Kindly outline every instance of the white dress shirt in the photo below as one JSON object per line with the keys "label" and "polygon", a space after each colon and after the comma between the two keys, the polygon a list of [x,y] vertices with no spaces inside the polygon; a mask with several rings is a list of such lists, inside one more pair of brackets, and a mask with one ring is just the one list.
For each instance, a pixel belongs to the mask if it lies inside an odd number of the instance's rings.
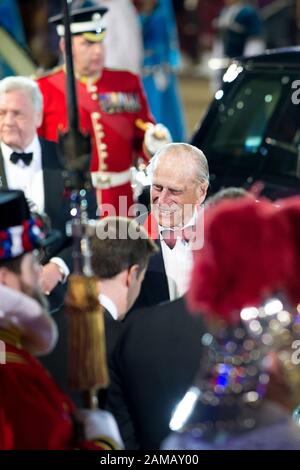
{"label": "white dress shirt", "polygon": [[113,318],[114,320],[118,320],[118,312],[117,308],[115,304],[109,297],[104,294],[100,294],[99,297],[99,302],[110,314]]}
{"label": "white dress shirt", "polygon": [[4,166],[8,188],[11,189],[18,189],[23,191],[27,199],[31,201],[36,205],[38,212],[44,212],[44,207],[45,203],[44,196],[44,186],[42,164],[41,147],[37,135],[36,135],[33,140],[24,150],[25,153],[33,152],[33,158],[29,166],[25,165],[21,159],[15,164],[10,161],[10,156],[14,150],[1,141],[1,149],[4,161]]}
{"label": "white dress shirt", "polygon": [[[166,227],[158,226],[160,235],[162,254],[168,283],[170,300],[174,300],[180,297],[186,293],[189,286],[193,260],[191,245],[184,240],[178,238],[173,249],[170,248],[164,241],[160,233],[167,228]],[[196,223],[197,213],[195,213],[191,220],[182,228],[193,226]]]}

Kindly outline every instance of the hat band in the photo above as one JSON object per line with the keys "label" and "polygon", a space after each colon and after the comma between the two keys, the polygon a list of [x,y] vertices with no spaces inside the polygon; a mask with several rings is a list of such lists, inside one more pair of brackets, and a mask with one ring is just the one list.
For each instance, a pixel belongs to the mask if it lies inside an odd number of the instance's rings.
{"label": "hat band", "polygon": [[[95,24],[95,21],[88,21],[90,22],[72,23],[71,22],[70,29],[71,33],[74,34],[79,34],[87,32],[92,32],[95,34],[99,34],[104,32],[105,28],[102,23]],[[61,24],[56,26],[57,33],[60,37],[64,36],[65,32],[65,26]]]}
{"label": "hat band", "polygon": [[0,260],[4,260],[11,259],[15,258],[27,252],[33,251],[33,249],[39,246],[39,243],[43,237],[43,235],[39,226],[39,221],[32,217],[27,220],[21,225],[8,228],[4,230],[0,230]]}
{"label": "hat band", "polygon": [[82,33],[82,35],[87,41],[94,42],[101,42],[104,38],[106,31],[107,30],[103,30],[101,33],[87,32]]}

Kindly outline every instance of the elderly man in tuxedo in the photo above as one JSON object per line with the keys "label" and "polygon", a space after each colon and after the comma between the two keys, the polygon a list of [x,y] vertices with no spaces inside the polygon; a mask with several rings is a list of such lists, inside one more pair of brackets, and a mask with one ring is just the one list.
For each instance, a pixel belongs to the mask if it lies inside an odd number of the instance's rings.
{"label": "elderly man in tuxedo", "polygon": [[[44,293],[50,294],[57,287],[66,280],[71,268],[70,243],[65,234],[65,225],[69,217],[69,201],[63,198],[64,184],[62,174],[62,168],[59,162],[56,144],[39,138],[37,134],[37,128],[41,125],[43,114],[43,99],[38,86],[34,81],[28,78],[20,77],[7,77],[0,82],[0,189],[20,189],[24,191],[26,197],[37,212],[44,212],[49,216],[52,227],[62,232],[62,240],[47,252],[45,262],[40,277],[40,284]],[[90,216],[95,217],[96,213],[96,201],[93,195],[89,195],[90,203]],[[57,306],[61,296],[57,294],[57,302],[53,302],[53,306]]]}
{"label": "elderly man in tuxedo", "polygon": [[203,215],[202,204],[206,196],[209,183],[209,173],[207,160],[203,152],[190,144],[182,143],[172,143],[163,146],[152,159],[149,168],[151,179],[151,213],[146,221],[146,227],[152,238],[156,239],[161,251],[153,256],[149,264],[142,287],[140,295],[134,307],[141,307],[154,305],[167,300],[174,300],[184,295],[187,289],[192,262],[193,249],[201,248],[203,241]]}

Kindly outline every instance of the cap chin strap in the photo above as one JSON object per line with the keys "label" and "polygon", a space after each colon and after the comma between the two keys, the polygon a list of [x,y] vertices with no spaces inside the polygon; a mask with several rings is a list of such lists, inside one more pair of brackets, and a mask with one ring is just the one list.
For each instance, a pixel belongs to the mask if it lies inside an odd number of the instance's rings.
{"label": "cap chin strap", "polygon": [[[101,25],[95,25],[95,21],[90,21],[86,22],[76,23],[71,23],[70,28],[71,34],[91,34],[93,37],[98,39],[93,39],[94,41],[102,39],[105,32],[105,28]],[[65,30],[64,25],[60,24],[56,27],[57,34],[61,37],[65,35]],[[101,39],[97,38],[101,37]]]}
{"label": "cap chin strap", "polygon": [[104,29],[102,32],[98,33],[90,32],[86,32],[81,35],[87,40],[91,42],[99,42],[103,41],[103,40],[105,36],[106,31]]}

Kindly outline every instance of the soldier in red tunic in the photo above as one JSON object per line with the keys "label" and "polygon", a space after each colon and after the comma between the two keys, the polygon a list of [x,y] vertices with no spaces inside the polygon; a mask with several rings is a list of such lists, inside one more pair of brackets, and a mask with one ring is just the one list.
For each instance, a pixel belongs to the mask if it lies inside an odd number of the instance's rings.
{"label": "soldier in red tunic", "polygon": [[[32,250],[40,246],[42,233],[38,222],[30,215],[24,195],[21,191],[0,191],[0,371],[0,449],[69,449],[76,448],[102,450],[120,448],[120,437],[115,421],[110,413],[99,410],[78,410],[68,397],[58,388],[51,377],[33,355],[47,354],[55,345],[57,334],[56,326],[43,307],[43,297],[38,288],[39,267],[33,256]],[[75,420],[81,425],[82,433],[76,434],[74,424]]]}
{"label": "soldier in red tunic", "polygon": [[[133,203],[133,197],[131,185],[131,168],[137,158],[141,157],[147,162],[144,143],[145,132],[152,134],[152,140],[164,143],[168,140],[167,129],[161,132],[153,124],[153,120],[138,76],[126,71],[113,70],[104,68],[104,46],[102,41],[105,33],[105,18],[106,8],[93,7],[71,11],[71,22],[72,44],[75,74],[77,78],[77,92],[79,104],[79,119],[81,130],[90,134],[92,139],[92,155],[91,168],[93,185],[97,188],[98,204],[112,204],[117,214],[127,215],[128,209]],[[37,79],[44,98],[44,118],[39,134],[47,139],[57,141],[60,130],[65,130],[68,126],[65,92],[66,86],[66,79],[64,65]],[[60,45],[63,55],[65,50],[64,29],[62,22],[62,14],[49,20],[57,25],[57,33],[61,37]],[[125,196],[121,203],[120,196]]]}

